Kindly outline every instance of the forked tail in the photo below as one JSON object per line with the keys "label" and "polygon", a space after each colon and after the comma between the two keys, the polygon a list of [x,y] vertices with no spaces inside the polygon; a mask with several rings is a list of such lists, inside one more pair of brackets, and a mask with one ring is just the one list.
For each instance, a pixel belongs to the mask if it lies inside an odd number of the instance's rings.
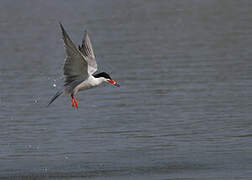
{"label": "forked tail", "polygon": [[65,92],[62,90],[61,90],[57,92],[51,99],[47,106],[47,107],[60,96]]}

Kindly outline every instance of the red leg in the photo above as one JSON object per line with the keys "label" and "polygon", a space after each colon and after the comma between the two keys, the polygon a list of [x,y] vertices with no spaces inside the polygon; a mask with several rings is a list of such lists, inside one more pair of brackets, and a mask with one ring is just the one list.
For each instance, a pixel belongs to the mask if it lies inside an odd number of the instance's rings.
{"label": "red leg", "polygon": [[74,98],[75,107],[78,109],[78,107],[77,100]]}
{"label": "red leg", "polygon": [[75,107],[75,103],[73,94],[71,94],[72,100],[72,107]]}
{"label": "red leg", "polygon": [[76,107],[78,110],[78,105],[76,99],[75,99],[73,94],[71,94],[72,100],[72,107]]}
{"label": "red leg", "polygon": [[74,107],[74,99],[72,97],[72,107]]}

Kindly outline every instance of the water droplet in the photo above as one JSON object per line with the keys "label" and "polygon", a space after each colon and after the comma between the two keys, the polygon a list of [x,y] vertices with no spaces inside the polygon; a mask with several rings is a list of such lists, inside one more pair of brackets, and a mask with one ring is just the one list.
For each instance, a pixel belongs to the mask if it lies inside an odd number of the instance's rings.
{"label": "water droplet", "polygon": [[43,168],[43,171],[46,172],[48,171],[48,168]]}

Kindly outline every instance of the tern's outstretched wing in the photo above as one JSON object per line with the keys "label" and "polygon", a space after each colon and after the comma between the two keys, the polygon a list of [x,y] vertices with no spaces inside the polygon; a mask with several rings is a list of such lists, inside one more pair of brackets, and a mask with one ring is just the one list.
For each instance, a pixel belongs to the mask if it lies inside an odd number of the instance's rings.
{"label": "tern's outstretched wing", "polygon": [[64,87],[65,86],[71,89],[72,89],[76,86],[81,82],[85,80],[88,76],[88,64],[81,52],[80,52],[71,40],[66,32],[63,27],[61,23],[60,24],[60,25],[62,32],[64,43],[65,50],[66,54],[66,57],[64,67],[65,83]]}
{"label": "tern's outstretched wing", "polygon": [[87,32],[86,30],[82,41],[82,46],[79,46],[79,49],[82,53],[84,57],[88,64],[88,71],[91,75],[92,74],[97,71],[97,65],[91,42]]}

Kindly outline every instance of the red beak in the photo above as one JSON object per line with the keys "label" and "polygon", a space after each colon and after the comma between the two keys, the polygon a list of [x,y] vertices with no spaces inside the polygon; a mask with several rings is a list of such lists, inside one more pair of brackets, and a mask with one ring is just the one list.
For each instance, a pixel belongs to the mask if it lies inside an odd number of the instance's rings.
{"label": "red beak", "polygon": [[120,86],[116,81],[112,80],[107,80],[108,82],[118,87],[120,87]]}

